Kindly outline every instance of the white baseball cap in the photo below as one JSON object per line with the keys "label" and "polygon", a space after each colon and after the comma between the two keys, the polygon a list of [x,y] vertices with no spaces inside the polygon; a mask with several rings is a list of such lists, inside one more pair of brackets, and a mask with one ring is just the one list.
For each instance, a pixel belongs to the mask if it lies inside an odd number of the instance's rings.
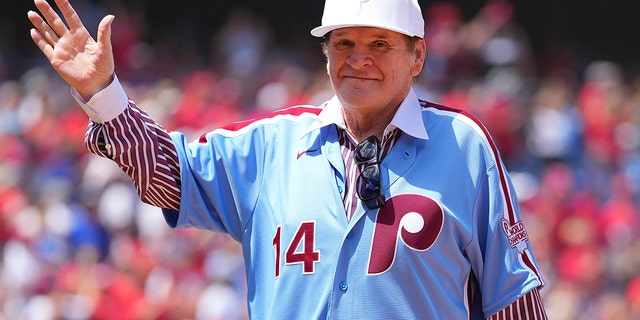
{"label": "white baseball cap", "polygon": [[386,29],[408,35],[424,38],[424,21],[421,9],[417,0],[326,0],[322,20],[322,25],[311,30],[312,35],[318,37],[322,37],[329,32],[339,28],[360,26],[361,27],[374,27]]}

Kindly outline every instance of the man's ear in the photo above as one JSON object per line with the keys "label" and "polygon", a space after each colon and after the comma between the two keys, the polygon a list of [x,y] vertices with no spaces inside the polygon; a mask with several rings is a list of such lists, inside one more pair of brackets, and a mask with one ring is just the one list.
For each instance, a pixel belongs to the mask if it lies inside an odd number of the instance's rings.
{"label": "man's ear", "polygon": [[415,54],[414,66],[411,71],[413,77],[417,77],[421,73],[424,68],[426,61],[426,55],[427,53],[426,42],[422,39],[416,41],[414,48],[414,56]]}

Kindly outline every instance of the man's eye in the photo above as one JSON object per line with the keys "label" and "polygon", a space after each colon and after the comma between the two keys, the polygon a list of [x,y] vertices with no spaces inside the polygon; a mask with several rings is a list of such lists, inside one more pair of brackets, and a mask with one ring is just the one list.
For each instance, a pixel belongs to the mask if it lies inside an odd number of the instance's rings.
{"label": "man's eye", "polygon": [[351,42],[346,40],[341,40],[343,41],[338,41],[336,44],[336,46],[347,47],[345,46],[350,46],[351,44]]}

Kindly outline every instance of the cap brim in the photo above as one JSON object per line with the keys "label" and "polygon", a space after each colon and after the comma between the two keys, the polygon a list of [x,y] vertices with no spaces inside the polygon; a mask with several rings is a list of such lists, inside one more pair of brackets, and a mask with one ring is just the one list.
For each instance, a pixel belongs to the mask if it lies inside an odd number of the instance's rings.
{"label": "cap brim", "polygon": [[310,31],[311,35],[318,37],[323,37],[328,33],[336,29],[344,28],[349,27],[372,27],[384,29],[396,32],[407,35],[411,37],[417,36],[419,35],[409,33],[405,31],[384,26],[369,24],[337,24],[333,25],[320,26],[315,28]]}

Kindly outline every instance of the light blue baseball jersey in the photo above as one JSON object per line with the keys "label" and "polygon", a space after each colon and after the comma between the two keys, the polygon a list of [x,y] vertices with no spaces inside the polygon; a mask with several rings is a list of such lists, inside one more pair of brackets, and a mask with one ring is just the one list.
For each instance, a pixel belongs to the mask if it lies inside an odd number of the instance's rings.
{"label": "light blue baseball jersey", "polygon": [[351,220],[347,219],[343,202],[346,178],[336,125],[325,119],[341,107],[336,97],[319,107],[301,106],[279,111],[262,118],[233,124],[206,134],[197,141],[188,142],[183,134],[171,133],[181,164],[181,212],[164,210],[171,227],[193,227],[224,232],[241,242],[247,271],[249,310],[253,319],[484,319],[504,308],[527,292],[543,284],[522,223],[515,194],[498,152],[486,129],[474,118],[462,112],[419,100],[412,90],[400,107],[391,124],[404,131],[381,163],[381,184],[387,203],[382,209],[368,210],[360,203]]}

